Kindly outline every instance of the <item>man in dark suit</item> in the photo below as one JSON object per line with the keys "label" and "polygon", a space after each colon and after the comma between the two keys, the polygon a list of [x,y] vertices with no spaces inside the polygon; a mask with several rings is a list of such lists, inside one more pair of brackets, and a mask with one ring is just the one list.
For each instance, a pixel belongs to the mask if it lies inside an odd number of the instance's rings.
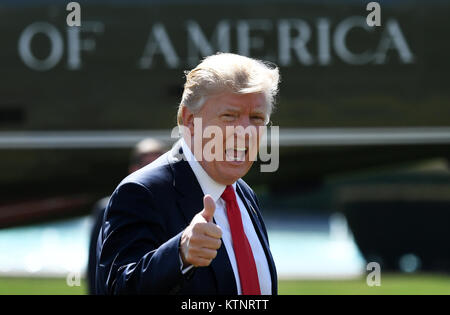
{"label": "man in dark suit", "polygon": [[[256,195],[242,179],[254,162],[253,150],[259,146],[260,130],[267,122],[271,113],[279,79],[278,70],[254,59],[232,54],[218,54],[207,58],[188,74],[178,113],[178,124],[182,129],[182,137],[171,150],[150,164],[125,178],[118,186],[112,195],[106,209],[97,247],[96,291],[102,294],[277,294],[277,273],[269,247],[268,237]],[[204,139],[214,140],[212,148]],[[214,130],[214,139],[208,131]],[[246,134],[242,129],[251,131]]]}

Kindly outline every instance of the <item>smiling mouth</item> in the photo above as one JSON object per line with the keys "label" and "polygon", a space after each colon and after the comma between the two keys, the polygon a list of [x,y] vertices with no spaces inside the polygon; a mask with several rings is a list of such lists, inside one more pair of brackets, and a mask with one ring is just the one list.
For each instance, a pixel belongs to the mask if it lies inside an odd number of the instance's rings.
{"label": "smiling mouth", "polygon": [[226,161],[234,161],[241,162],[245,161],[246,156],[248,149],[246,148],[229,148],[225,150],[226,157]]}

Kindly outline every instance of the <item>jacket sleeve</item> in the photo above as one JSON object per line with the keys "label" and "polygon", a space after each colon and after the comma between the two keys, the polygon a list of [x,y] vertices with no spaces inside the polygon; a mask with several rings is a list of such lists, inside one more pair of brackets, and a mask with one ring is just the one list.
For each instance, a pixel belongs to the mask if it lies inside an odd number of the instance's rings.
{"label": "jacket sleeve", "polygon": [[175,293],[181,287],[185,277],[181,272],[179,256],[179,245],[182,232],[170,238],[167,235],[166,227],[161,211],[155,208],[151,192],[143,185],[131,182],[119,185],[112,195],[105,212],[102,229],[102,244],[98,252],[97,280],[97,292],[103,294],[166,294]]}

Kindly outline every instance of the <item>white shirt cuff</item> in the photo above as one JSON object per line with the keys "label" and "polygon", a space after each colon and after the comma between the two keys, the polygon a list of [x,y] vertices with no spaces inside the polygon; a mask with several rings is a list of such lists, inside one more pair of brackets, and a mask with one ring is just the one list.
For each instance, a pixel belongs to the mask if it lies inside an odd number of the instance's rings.
{"label": "white shirt cuff", "polygon": [[183,275],[184,275],[190,270],[194,267],[194,265],[190,265],[184,268],[183,267],[183,262],[181,258],[181,255],[179,255],[180,265],[180,269]]}

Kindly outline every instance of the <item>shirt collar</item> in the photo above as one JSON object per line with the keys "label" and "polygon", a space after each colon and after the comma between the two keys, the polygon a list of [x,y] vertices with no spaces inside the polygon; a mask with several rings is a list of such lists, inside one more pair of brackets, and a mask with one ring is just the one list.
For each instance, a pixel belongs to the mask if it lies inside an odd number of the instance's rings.
{"label": "shirt collar", "polygon": [[[208,194],[212,196],[215,202],[220,198],[226,187],[226,186],[217,182],[208,175],[201,165],[195,158],[183,137],[180,141],[181,142],[181,146],[185,157],[194,173],[203,191],[204,195]],[[234,190],[236,190],[236,182],[232,184]]]}

